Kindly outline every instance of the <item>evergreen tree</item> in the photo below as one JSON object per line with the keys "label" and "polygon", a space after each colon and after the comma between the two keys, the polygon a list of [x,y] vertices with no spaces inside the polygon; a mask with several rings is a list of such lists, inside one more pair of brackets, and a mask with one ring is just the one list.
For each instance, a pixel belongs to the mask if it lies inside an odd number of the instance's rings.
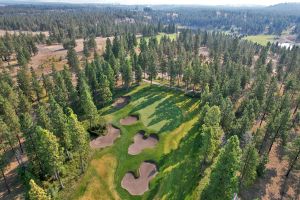
{"label": "evergreen tree", "polygon": [[29,199],[32,200],[50,200],[50,198],[47,194],[41,187],[37,185],[33,179],[32,178],[29,182],[30,188],[29,193],[28,191]]}
{"label": "evergreen tree", "polygon": [[138,64],[135,70],[135,79],[136,83],[138,83],[139,84],[142,80],[142,69],[139,64]]}
{"label": "evergreen tree", "polygon": [[109,84],[109,80],[108,82],[106,75],[100,75],[100,86],[99,93],[101,100],[102,104],[104,105],[112,100],[112,94],[110,90]]}
{"label": "evergreen tree", "polygon": [[230,200],[233,199],[235,193],[238,193],[238,171],[240,168],[240,164],[241,150],[239,146],[239,141],[237,136],[232,136],[228,141],[226,145],[221,150],[216,163],[212,170],[209,183],[202,194],[202,199],[226,200]]}
{"label": "evergreen tree", "polygon": [[257,176],[257,171],[256,171],[259,164],[259,155],[257,149],[256,149],[254,144],[251,143],[247,145],[243,153],[241,161],[240,188],[242,188],[249,187],[255,180]]}
{"label": "evergreen tree", "polygon": [[46,111],[45,105],[41,104],[39,104],[37,110],[36,109],[36,114],[37,118],[36,119],[37,125],[38,125],[43,128],[49,130],[53,130],[53,128],[51,124],[51,121],[48,115],[47,110]]}
{"label": "evergreen tree", "polygon": [[128,60],[126,60],[122,67],[122,78],[125,84],[125,88],[127,88],[127,90],[130,86],[132,81],[132,68]]}
{"label": "evergreen tree", "polygon": [[0,166],[1,174],[3,178],[5,185],[6,188],[8,193],[12,192],[11,191],[10,187],[8,183],[7,178],[5,174],[5,170],[8,163],[8,161],[6,153],[5,146],[2,141],[2,143],[0,145]]}
{"label": "evergreen tree", "polygon": [[83,173],[85,169],[85,161],[86,163],[89,147],[89,138],[87,133],[83,127],[78,120],[76,115],[75,115],[71,109],[68,109],[69,126],[72,134],[71,137],[73,149],[73,152],[75,152],[79,154],[79,158],[80,168],[81,173]]}
{"label": "evergreen tree", "polygon": [[84,78],[85,77],[81,77],[79,81],[79,100],[80,106],[82,113],[85,118],[93,119],[97,114],[97,109],[93,101],[92,94],[91,96],[90,90]]}
{"label": "evergreen tree", "polygon": [[43,90],[39,82],[36,74],[33,68],[31,68],[32,87],[32,88],[35,93],[35,97],[36,96],[38,102],[40,100],[43,92]]}
{"label": "evergreen tree", "polygon": [[24,67],[20,67],[22,68],[18,71],[17,75],[17,79],[18,85],[19,87],[28,98],[32,100],[33,99],[31,91],[31,79],[29,75],[28,69],[25,65]]}
{"label": "evergreen tree", "polygon": [[70,67],[73,71],[78,72],[80,69],[80,64],[78,59],[77,54],[74,48],[70,48],[67,53],[67,55],[68,63]]}
{"label": "evergreen tree", "polygon": [[61,170],[63,164],[63,160],[61,154],[61,149],[59,145],[58,140],[55,136],[54,134],[47,130],[40,128],[42,127],[37,127],[35,131],[36,131],[37,139],[37,151],[38,153],[46,173],[49,175],[54,175],[57,180],[58,180],[61,187],[61,188],[65,188],[61,181],[60,174],[60,168]]}

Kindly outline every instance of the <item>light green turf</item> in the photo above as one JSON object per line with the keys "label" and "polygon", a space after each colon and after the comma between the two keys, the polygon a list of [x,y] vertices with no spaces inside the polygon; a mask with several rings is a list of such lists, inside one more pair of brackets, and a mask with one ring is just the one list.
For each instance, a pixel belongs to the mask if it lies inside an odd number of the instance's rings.
{"label": "light green turf", "polygon": [[[110,106],[103,109],[100,112],[103,118],[108,122],[113,124],[121,129],[121,135],[112,147],[106,148],[102,150],[96,150],[87,169],[87,171],[74,187],[61,193],[65,198],[72,199],[99,199],[99,194],[102,194],[103,198],[110,199],[146,199],[161,198],[167,195],[180,198],[183,193],[178,193],[177,186],[173,187],[172,185],[177,183],[175,179],[180,179],[184,176],[193,176],[196,172],[189,170],[188,166],[197,170],[197,162],[192,163],[194,158],[191,144],[194,144],[194,140],[197,134],[193,134],[199,129],[196,125],[198,120],[199,106],[199,99],[191,99],[185,96],[182,92],[169,89],[165,87],[143,83],[141,86],[136,87],[126,94],[131,96],[131,100],[129,104],[122,109],[118,110]],[[158,175],[151,181],[150,190],[142,196],[132,196],[125,190],[120,185],[122,179],[126,172],[131,171],[137,171],[140,164],[144,161],[153,161],[157,163],[159,170]],[[145,149],[141,154],[134,156],[128,155],[128,147],[133,141],[133,136],[140,130],[144,130],[148,133],[156,133],[159,137],[159,142],[154,149]],[[133,124],[126,126],[122,126],[119,122],[119,120],[131,114],[139,115],[140,120]],[[189,183],[184,179],[182,183],[191,185],[186,190],[191,194],[199,180],[198,176]],[[104,160],[108,163],[106,167],[104,162],[100,162]]]}
{"label": "light green turf", "polygon": [[[170,34],[164,33],[160,33],[156,35],[157,41],[160,42],[160,41],[163,36],[167,36],[168,37],[172,40],[176,40],[177,36],[177,33]],[[151,37],[145,37],[145,40],[148,42],[150,38]],[[138,43],[140,43],[140,38],[138,38]]]}
{"label": "light green turf", "polygon": [[275,41],[276,37],[275,35],[268,35],[260,34],[258,35],[253,35],[247,36],[242,39],[245,39],[251,41],[255,43],[257,43],[261,45],[266,46],[268,42],[272,42],[271,43]]}

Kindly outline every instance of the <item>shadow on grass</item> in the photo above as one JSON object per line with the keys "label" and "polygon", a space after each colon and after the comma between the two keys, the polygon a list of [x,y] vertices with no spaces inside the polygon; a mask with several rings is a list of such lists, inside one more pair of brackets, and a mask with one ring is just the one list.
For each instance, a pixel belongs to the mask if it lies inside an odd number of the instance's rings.
{"label": "shadow on grass", "polygon": [[[181,143],[179,148],[171,152],[170,154],[163,156],[161,160],[159,161],[160,171],[164,171],[167,167],[178,165],[168,172],[161,174],[156,181],[155,187],[152,189],[146,199],[152,199],[159,191],[158,195],[163,194],[168,194],[167,199],[184,199],[196,188],[199,181],[201,177],[199,175],[200,162],[199,157],[201,142],[200,134],[196,134],[198,133],[199,126],[195,125],[188,133],[183,139]],[[157,197],[161,199],[161,196]]]}

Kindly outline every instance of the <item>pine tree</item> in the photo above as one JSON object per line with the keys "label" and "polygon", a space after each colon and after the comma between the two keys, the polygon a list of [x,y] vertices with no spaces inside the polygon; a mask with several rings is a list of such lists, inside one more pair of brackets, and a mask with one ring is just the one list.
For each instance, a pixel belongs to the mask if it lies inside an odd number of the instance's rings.
{"label": "pine tree", "polygon": [[2,141],[0,145],[1,148],[0,149],[0,166],[1,174],[4,180],[5,186],[7,190],[8,193],[12,192],[11,191],[10,187],[8,183],[7,178],[5,174],[5,170],[8,163],[7,155],[5,151],[7,150],[5,150],[5,146]]}
{"label": "pine tree", "polygon": [[31,102],[29,102],[28,98],[24,95],[22,91],[19,91],[19,98],[18,113],[30,113],[32,109],[32,105]]}
{"label": "pine tree", "polygon": [[40,100],[42,96],[43,90],[39,82],[36,74],[33,68],[31,68],[31,72],[32,84],[32,88],[35,93],[35,95],[37,99],[38,102]]}
{"label": "pine tree", "polygon": [[216,163],[212,170],[209,183],[205,189],[202,194],[202,199],[226,200],[233,200],[234,194],[238,192],[238,177],[237,173],[240,168],[240,164],[241,150],[239,146],[239,141],[237,136],[232,136],[227,143],[221,150]]}
{"label": "pine tree", "polygon": [[48,115],[47,111],[45,107],[45,105],[41,104],[39,104],[37,110],[36,109],[36,114],[37,118],[36,119],[37,125],[38,125],[45,129],[49,130],[53,130],[53,128],[51,124],[51,121]]}
{"label": "pine tree", "polygon": [[80,68],[80,64],[78,59],[77,54],[74,48],[70,48],[67,53],[67,55],[68,63],[71,69],[76,72],[79,72]]}
{"label": "pine tree", "polygon": [[256,171],[259,164],[259,155],[257,149],[256,149],[254,144],[251,143],[247,145],[243,153],[241,161],[240,188],[242,188],[249,187],[255,180],[257,176],[257,171]]}
{"label": "pine tree", "polygon": [[50,96],[50,110],[51,122],[53,130],[50,130],[60,139],[59,141],[62,147],[64,147],[64,149],[68,158],[70,159],[69,151],[72,147],[71,139],[71,135],[70,130],[67,125],[68,119],[61,106]]}
{"label": "pine tree", "polygon": [[93,101],[92,94],[91,96],[90,90],[86,82],[82,76],[79,81],[79,100],[80,106],[82,113],[85,118],[93,119],[97,114],[97,109]]}
{"label": "pine tree", "polygon": [[210,108],[206,108],[206,109],[202,111],[206,113],[201,116],[205,116],[203,122],[204,120],[204,123],[201,128],[200,130],[202,138],[202,150],[204,158],[203,159],[200,166],[200,170],[202,174],[202,172],[205,164],[211,162],[213,157],[216,153],[219,146],[221,142],[221,137],[223,133],[222,129],[219,125],[220,121],[220,111],[218,107],[214,106]]}
{"label": "pine tree", "polygon": [[37,127],[35,131],[36,131],[37,139],[37,151],[38,153],[46,173],[49,175],[54,175],[57,180],[58,180],[61,187],[61,188],[65,188],[64,187],[61,181],[60,174],[61,173],[59,173],[63,163],[62,161],[63,161],[61,154],[61,149],[59,145],[58,140],[55,136],[54,134],[47,130],[40,128],[42,127]]}
{"label": "pine tree", "polygon": [[130,87],[132,80],[132,68],[128,60],[126,60],[122,67],[122,78],[125,84],[125,88],[128,89]]}
{"label": "pine tree", "polygon": [[109,80],[108,82],[106,75],[100,75],[100,81],[99,79],[100,83],[99,82],[100,86],[99,93],[101,100],[102,104],[104,105],[112,100],[112,94],[110,90],[109,84]]}
{"label": "pine tree", "polygon": [[85,168],[85,162],[87,158],[89,147],[89,141],[88,137],[89,137],[87,133],[83,127],[78,120],[76,115],[75,115],[71,109],[68,109],[68,115],[69,121],[68,119],[70,129],[72,134],[71,137],[73,149],[73,152],[75,152],[79,154],[80,169],[81,173],[83,173]]}
{"label": "pine tree", "polygon": [[136,83],[138,83],[139,84],[142,80],[142,69],[139,64],[138,64],[135,70],[135,79]]}
{"label": "pine tree", "polygon": [[47,194],[41,187],[37,185],[33,179],[32,178],[29,182],[30,188],[29,193],[28,191],[29,199],[32,200],[50,200],[50,198]]}
{"label": "pine tree", "polygon": [[18,71],[17,76],[17,80],[19,88],[21,89],[26,96],[32,100],[33,99],[31,91],[32,87],[31,89],[31,79],[29,75],[28,68],[25,66],[24,66]]}
{"label": "pine tree", "polygon": [[284,196],[286,191],[286,185],[289,178],[290,173],[294,171],[292,170],[299,170],[300,168],[300,136],[295,137],[292,142],[288,143],[288,144],[285,149],[286,155],[287,155],[286,158],[288,161],[289,165],[285,174],[284,181],[281,191],[281,195],[283,199]]}

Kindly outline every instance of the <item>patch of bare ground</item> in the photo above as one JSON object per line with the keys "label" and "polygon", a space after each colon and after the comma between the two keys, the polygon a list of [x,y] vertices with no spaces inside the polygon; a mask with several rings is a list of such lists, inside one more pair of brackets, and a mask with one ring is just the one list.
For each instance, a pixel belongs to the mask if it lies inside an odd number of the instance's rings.
{"label": "patch of bare ground", "polygon": [[143,131],[139,131],[134,137],[134,143],[129,146],[128,150],[128,154],[133,155],[137,155],[141,153],[144,149],[149,148],[154,148],[157,143],[158,143],[158,139],[157,135],[153,134],[151,134],[147,137],[146,135],[145,137],[145,132]]}
{"label": "patch of bare ground", "polygon": [[125,118],[120,120],[120,124],[123,125],[130,125],[134,123],[138,120],[139,120],[138,116],[132,115],[129,116]]}
{"label": "patch of bare ground", "polygon": [[119,97],[113,104],[112,103],[113,107],[120,109],[126,106],[130,101],[130,96],[123,96],[121,97]]}
{"label": "patch of bare ground", "polygon": [[[5,172],[4,172],[7,182],[8,185],[11,191],[12,192],[8,193],[5,183],[4,179],[1,174],[0,185],[0,199],[3,200],[10,200],[14,199],[15,200],[19,200],[24,199],[24,188],[22,184],[22,182],[18,174],[18,171],[19,165],[15,157],[13,157],[6,168]],[[24,154],[20,156],[21,161],[24,165],[27,161],[27,158],[25,154]]]}
{"label": "patch of bare ground", "polygon": [[95,139],[93,139],[90,143],[91,148],[95,149],[108,147],[109,146],[113,145],[115,140],[120,137],[120,129],[112,126],[114,125],[109,124],[107,130],[107,134],[103,136],[100,136]]}
{"label": "patch of bare ground", "polygon": [[[33,68],[38,76],[42,74],[48,74],[52,72],[52,65],[54,65],[57,71],[63,70],[63,66],[67,64],[67,50],[64,49],[62,44],[54,44],[50,45],[42,44],[37,45],[38,53],[32,57],[28,65],[28,66]],[[83,54],[83,39],[76,39],[76,44],[75,51],[77,52],[79,60],[83,63],[85,60]],[[9,68],[12,76],[15,77],[19,68],[15,57],[14,55],[8,67],[6,62],[4,66]],[[106,40],[108,38],[102,37],[97,37],[95,38],[97,45],[97,53],[102,54],[105,48]],[[93,58],[93,54],[87,59],[90,60]]]}
{"label": "patch of bare ground", "polygon": [[[264,200],[277,200],[281,199],[281,193],[283,186],[284,182],[284,178],[288,167],[288,163],[283,157],[283,147],[277,141],[273,146],[273,147],[269,155],[269,161],[266,165],[266,171],[263,177],[257,179],[255,183],[249,188],[240,192],[241,199],[250,200],[258,198]],[[299,200],[299,177],[300,173],[291,174],[286,185],[286,193],[283,199]]]}
{"label": "patch of bare ground", "polygon": [[148,162],[144,162],[140,165],[139,172],[139,176],[137,177],[136,178],[133,172],[130,172],[126,173],[121,182],[121,186],[126,190],[132,195],[142,195],[147,191],[149,190],[149,183],[157,174],[157,168],[155,164]]}

